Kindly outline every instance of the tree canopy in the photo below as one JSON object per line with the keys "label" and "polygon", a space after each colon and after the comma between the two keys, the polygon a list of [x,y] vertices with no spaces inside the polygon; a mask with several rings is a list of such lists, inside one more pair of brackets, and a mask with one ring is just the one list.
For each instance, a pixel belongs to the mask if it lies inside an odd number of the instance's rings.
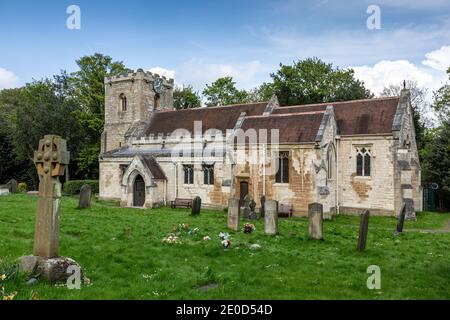
{"label": "tree canopy", "polygon": [[194,91],[193,87],[190,85],[186,86],[184,86],[180,88],[179,87],[175,88],[173,96],[174,100],[174,108],[178,110],[182,109],[186,109],[195,108],[201,107],[201,99],[198,93]]}
{"label": "tree canopy", "polygon": [[286,65],[280,64],[279,70],[275,73],[271,73],[272,82],[263,84],[259,89],[261,96],[267,101],[272,95],[276,95],[281,105],[290,105],[316,103],[342,101],[369,98],[373,97],[369,90],[365,88],[363,82],[354,78],[354,71],[350,69],[346,70],[342,70],[338,68],[334,68],[332,64],[326,63],[317,58],[310,58],[298,61],[291,65]]}
{"label": "tree canopy", "polygon": [[205,86],[207,87],[203,90],[203,94],[206,100],[207,106],[220,106],[244,103],[248,102],[248,93],[244,90],[238,90],[236,87],[236,83],[234,82],[232,77],[223,77],[218,79],[214,82]]}

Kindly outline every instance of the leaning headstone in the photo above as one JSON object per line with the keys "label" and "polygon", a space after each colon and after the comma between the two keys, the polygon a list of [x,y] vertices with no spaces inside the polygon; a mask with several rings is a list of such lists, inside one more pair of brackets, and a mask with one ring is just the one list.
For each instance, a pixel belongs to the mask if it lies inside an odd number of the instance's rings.
{"label": "leaning headstone", "polygon": [[368,210],[364,210],[361,214],[361,218],[360,225],[358,242],[357,249],[360,252],[364,251],[366,246],[367,236],[368,232],[368,228],[370,213]]}
{"label": "leaning headstone", "polygon": [[195,197],[192,204],[192,208],[191,211],[192,215],[199,215],[201,210],[201,203],[202,201],[200,197]]}
{"label": "leaning headstone", "polygon": [[274,235],[278,234],[278,204],[277,202],[272,200],[268,200],[265,204],[265,216],[264,220],[265,224],[265,233],[268,235]]}
{"label": "leaning headstone", "polygon": [[403,204],[400,211],[398,218],[397,229],[396,227],[395,235],[399,235],[402,234],[403,230],[404,223],[406,215],[406,205],[404,202]]}
{"label": "leaning headstone", "polygon": [[234,231],[239,231],[240,229],[239,223],[240,223],[239,203],[239,199],[231,198],[228,203],[228,218],[227,220],[228,228]]}
{"label": "leaning headstone", "polygon": [[61,199],[61,183],[58,178],[64,175],[65,169],[69,161],[69,153],[66,149],[66,141],[57,136],[47,135],[39,143],[39,147],[34,156],[34,161],[39,178],[39,196],[36,213],[35,237],[34,242],[34,255],[20,258],[20,266],[22,270],[31,274],[39,274],[50,282],[65,282],[75,272],[81,276],[82,274],[80,266],[72,259],[59,256],[59,242]]}
{"label": "leaning headstone", "polygon": [[17,193],[18,193],[18,182],[15,180],[14,179],[10,180],[7,184],[7,185],[9,188],[10,193],[14,194]]}
{"label": "leaning headstone", "polygon": [[251,199],[249,195],[246,195],[244,199],[243,208],[243,218],[245,219],[249,219],[249,216],[251,212],[250,205]]}
{"label": "leaning headstone", "polygon": [[311,203],[313,204],[309,204],[308,214],[309,220],[309,229],[308,227],[309,234],[309,239],[323,240],[323,205],[319,203]]}
{"label": "leaning headstone", "polygon": [[261,204],[260,213],[260,217],[263,218],[264,218],[265,212],[265,205],[266,197],[264,196],[262,196],[260,200]]}
{"label": "leaning headstone", "polygon": [[91,202],[92,189],[91,186],[87,185],[83,185],[80,190],[79,201],[78,209],[85,209],[90,208]]}
{"label": "leaning headstone", "polygon": [[256,202],[253,200],[251,200],[249,206],[250,209],[249,220],[256,220],[257,218],[257,216],[255,210],[256,206]]}

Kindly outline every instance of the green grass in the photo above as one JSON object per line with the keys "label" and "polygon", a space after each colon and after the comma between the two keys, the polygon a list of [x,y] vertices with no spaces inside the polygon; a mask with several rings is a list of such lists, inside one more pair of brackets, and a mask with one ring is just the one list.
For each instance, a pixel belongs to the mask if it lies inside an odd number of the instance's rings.
{"label": "green grass", "polygon": [[[34,286],[26,286],[24,276],[16,274],[11,266],[19,256],[32,254],[36,198],[24,195],[0,197],[0,273],[12,274],[3,284],[7,293],[18,291],[17,299],[29,299],[35,292],[43,299],[450,299],[450,234],[436,234],[406,231],[401,237],[393,237],[397,219],[377,217],[370,217],[367,251],[360,253],[356,252],[359,218],[343,215],[324,223],[324,241],[307,240],[307,220],[300,218],[280,220],[280,235],[273,237],[263,235],[263,222],[256,222],[257,230],[251,234],[229,232],[232,236],[232,249],[223,250],[218,237],[219,232],[226,231],[226,212],[202,210],[201,217],[192,217],[187,210],[173,210],[166,208],[154,210],[122,209],[111,203],[95,202],[90,210],[76,210],[77,199],[64,197],[61,230],[61,255],[70,257],[78,261],[91,281],[91,286],[83,286],[81,290],[70,290],[41,282]],[[431,229],[444,228],[450,219],[450,214],[421,213],[417,222],[405,222],[405,229]],[[200,228],[199,236],[182,235],[180,244],[165,244],[161,240],[171,233],[173,226],[181,223]],[[378,265],[381,269],[382,290],[375,291],[366,288],[368,265]],[[198,287],[216,282],[219,286],[203,292]],[[255,242],[263,247],[255,252],[249,248]],[[212,241],[202,241],[204,235],[211,235]]]}

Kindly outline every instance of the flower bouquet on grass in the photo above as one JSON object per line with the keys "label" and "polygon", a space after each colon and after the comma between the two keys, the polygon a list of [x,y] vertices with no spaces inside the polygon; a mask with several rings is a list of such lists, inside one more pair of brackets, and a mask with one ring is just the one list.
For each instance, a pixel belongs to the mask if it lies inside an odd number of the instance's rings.
{"label": "flower bouquet on grass", "polygon": [[256,230],[256,229],[255,225],[250,223],[246,223],[244,226],[244,233],[249,234]]}

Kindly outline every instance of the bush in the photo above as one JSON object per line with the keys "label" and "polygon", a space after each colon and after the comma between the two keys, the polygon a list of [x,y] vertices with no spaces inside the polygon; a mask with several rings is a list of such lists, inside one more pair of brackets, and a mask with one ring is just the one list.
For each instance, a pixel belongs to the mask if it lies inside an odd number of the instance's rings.
{"label": "bush", "polygon": [[92,189],[92,193],[94,194],[98,194],[99,190],[99,181],[97,180],[72,180],[74,181],[69,181],[64,184],[63,193],[69,195],[78,195],[80,192],[81,187],[84,185],[89,185]]}
{"label": "bush", "polygon": [[18,191],[19,193],[23,193],[27,192],[27,190],[28,188],[26,183],[22,182],[18,184]]}

